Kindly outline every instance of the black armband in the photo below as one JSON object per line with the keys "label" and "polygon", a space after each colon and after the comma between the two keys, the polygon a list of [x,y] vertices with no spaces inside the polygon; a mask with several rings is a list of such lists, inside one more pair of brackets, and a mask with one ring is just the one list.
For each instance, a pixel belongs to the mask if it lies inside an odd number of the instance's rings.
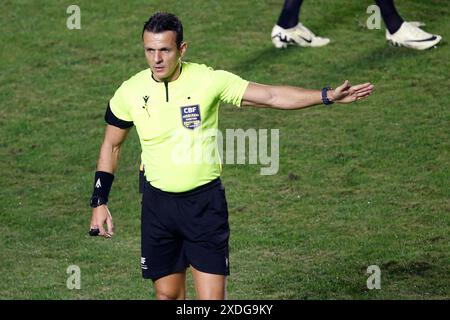
{"label": "black armband", "polygon": [[115,116],[110,107],[110,104],[108,104],[107,110],[106,110],[104,118],[107,123],[111,125],[115,126],[119,128],[124,129],[130,128],[134,125],[132,121],[127,121],[120,119],[119,118]]}
{"label": "black armband", "polygon": [[114,175],[110,173],[101,171],[96,171],[95,175],[94,184],[94,188],[90,203],[91,207],[96,207],[103,204],[107,203],[112,184],[114,179]]}

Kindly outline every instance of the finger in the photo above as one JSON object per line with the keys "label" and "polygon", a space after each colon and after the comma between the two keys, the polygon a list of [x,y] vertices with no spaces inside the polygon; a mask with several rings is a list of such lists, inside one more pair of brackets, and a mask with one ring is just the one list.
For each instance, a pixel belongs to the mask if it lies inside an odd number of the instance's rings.
{"label": "finger", "polygon": [[366,94],[359,96],[356,97],[356,100],[359,100],[364,99],[371,95],[371,93],[366,93]]}
{"label": "finger", "polygon": [[368,96],[372,94],[372,92],[364,92],[366,93],[361,93],[356,96],[358,97],[364,97]]}
{"label": "finger", "polygon": [[367,86],[360,88],[354,91],[357,92],[368,91],[372,91],[374,90],[374,86],[372,85],[368,85],[370,86]]}
{"label": "finger", "polygon": [[106,221],[107,225],[107,232],[111,237],[114,233],[114,227],[113,223],[112,218],[113,217],[109,216]]}
{"label": "finger", "polygon": [[112,236],[114,233],[114,226],[112,216],[108,208],[109,207],[105,207],[107,214],[106,222],[107,226],[107,232]]}
{"label": "finger", "polygon": [[361,90],[357,92],[356,92],[352,95],[359,96],[360,96],[372,93],[373,91],[371,89],[367,89],[365,90]]}
{"label": "finger", "polygon": [[106,234],[106,232],[103,226],[103,222],[102,224],[99,224],[98,227],[99,232],[98,235],[103,236],[107,235]]}
{"label": "finger", "polygon": [[364,92],[372,92],[373,90],[373,88],[369,87],[364,87],[366,88],[362,88],[353,92],[354,94],[358,94]]}
{"label": "finger", "polygon": [[350,89],[352,92],[367,88],[371,86],[373,86],[370,82],[368,83],[360,84],[352,86]]}
{"label": "finger", "polygon": [[349,84],[348,80],[345,80],[344,83],[336,88],[336,91],[340,92],[344,92],[346,89],[350,87]]}
{"label": "finger", "polygon": [[364,95],[368,93],[372,93],[372,90],[368,88],[362,90],[360,90],[352,93],[351,96],[357,96],[355,97],[359,96]]}
{"label": "finger", "polygon": [[102,237],[107,238],[111,238],[111,236],[106,230],[103,235],[102,236]]}

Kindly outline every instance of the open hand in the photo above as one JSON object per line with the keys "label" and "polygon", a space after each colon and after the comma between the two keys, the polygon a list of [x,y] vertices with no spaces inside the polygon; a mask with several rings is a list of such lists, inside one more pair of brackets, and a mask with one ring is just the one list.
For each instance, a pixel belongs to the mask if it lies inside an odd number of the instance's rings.
{"label": "open hand", "polygon": [[374,85],[369,82],[368,83],[360,84],[354,86],[350,86],[349,81],[345,80],[343,84],[335,89],[332,93],[332,101],[340,103],[350,103],[368,97],[373,91]]}

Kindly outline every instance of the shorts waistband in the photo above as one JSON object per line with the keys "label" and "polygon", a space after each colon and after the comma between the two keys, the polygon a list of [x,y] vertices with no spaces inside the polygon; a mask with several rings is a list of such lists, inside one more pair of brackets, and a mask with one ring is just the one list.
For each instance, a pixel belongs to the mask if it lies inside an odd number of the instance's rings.
{"label": "shorts waistband", "polygon": [[182,197],[194,195],[208,190],[216,186],[221,185],[221,181],[219,177],[205,184],[188,191],[182,192],[170,192],[164,191],[153,186],[147,181],[146,180],[145,186],[152,190],[165,195],[169,196]]}

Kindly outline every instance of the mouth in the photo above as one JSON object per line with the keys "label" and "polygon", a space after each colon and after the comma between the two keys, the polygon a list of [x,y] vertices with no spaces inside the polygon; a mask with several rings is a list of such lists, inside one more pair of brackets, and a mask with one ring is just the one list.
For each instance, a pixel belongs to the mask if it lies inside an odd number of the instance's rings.
{"label": "mouth", "polygon": [[165,68],[162,66],[154,66],[154,71],[158,73],[159,73],[163,72]]}

